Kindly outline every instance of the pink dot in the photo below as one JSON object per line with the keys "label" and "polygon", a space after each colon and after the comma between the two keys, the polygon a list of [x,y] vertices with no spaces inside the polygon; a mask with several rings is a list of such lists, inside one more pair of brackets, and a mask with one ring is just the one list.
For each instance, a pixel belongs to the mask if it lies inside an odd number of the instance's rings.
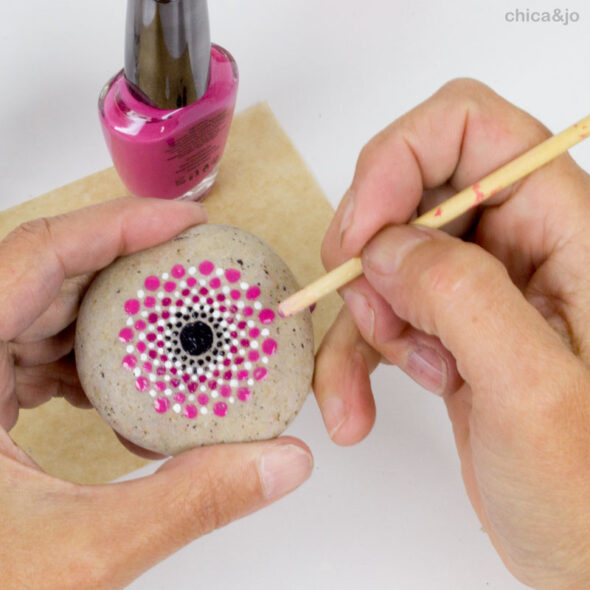
{"label": "pink dot", "polygon": [[154,407],[155,411],[161,414],[167,412],[170,406],[170,401],[166,398],[161,397],[154,400]]}
{"label": "pink dot", "polygon": [[[229,309],[232,314],[234,314],[238,312],[238,308],[237,306],[232,304]],[[227,320],[229,324],[230,323],[233,323],[233,318],[231,318]],[[231,321],[229,320],[231,319]]]}
{"label": "pink dot", "polygon": [[166,388],[166,386],[164,382],[163,382],[160,381],[155,383],[155,386],[158,391],[163,392]]}
{"label": "pink dot", "polygon": [[168,319],[170,316],[170,312],[168,311],[163,311],[161,315],[162,315],[162,319]]}
{"label": "pink dot", "polygon": [[255,379],[255,380],[260,381],[264,380],[268,376],[268,372],[266,368],[262,367],[257,367],[254,371],[253,375]]}
{"label": "pink dot", "polygon": [[218,302],[221,302],[225,301],[225,295],[223,294],[218,294],[216,298]]}
{"label": "pink dot", "polygon": [[190,382],[187,387],[189,392],[191,393],[195,393],[196,392],[198,387],[197,383],[193,382]]}
{"label": "pink dot", "polygon": [[231,298],[234,300],[239,300],[241,296],[241,295],[240,291],[236,290],[232,290],[230,293]]}
{"label": "pink dot", "polygon": [[138,300],[134,299],[127,300],[124,306],[125,312],[130,315],[134,315],[139,312],[140,308],[140,304]]}
{"label": "pink dot", "polygon": [[149,296],[144,299],[144,306],[147,308],[153,308],[156,304],[156,300],[154,297],[150,296]]}
{"label": "pink dot", "polygon": [[150,276],[145,279],[145,283],[144,284],[146,289],[150,291],[154,291],[157,290],[160,285],[160,281],[158,277],[154,276]]}
{"label": "pink dot", "polygon": [[176,283],[172,282],[173,281],[169,281],[164,284],[164,290],[169,293],[174,291],[176,287]]}
{"label": "pink dot", "polygon": [[237,373],[237,378],[239,381],[243,381],[248,379],[249,374],[247,370],[242,370]]}
{"label": "pink dot", "polygon": [[153,367],[152,368],[152,363],[146,361],[143,365],[143,367],[144,371],[149,372],[151,372]]}
{"label": "pink dot", "polygon": [[182,295],[185,297],[189,296],[190,295],[190,291],[189,289],[185,289],[182,291]]}
{"label": "pink dot", "polygon": [[198,410],[196,406],[191,404],[188,405],[184,407],[184,416],[190,419],[192,419],[196,418],[198,414]]}
{"label": "pink dot", "polygon": [[240,345],[245,348],[249,347],[250,345],[250,341],[247,339],[241,339],[240,341]]}
{"label": "pink dot", "polygon": [[227,367],[231,365],[231,360],[227,358],[225,360],[224,358],[223,365]]}
{"label": "pink dot", "polygon": [[226,398],[230,397],[231,393],[231,387],[227,385],[223,385],[219,388],[219,392],[222,397]]}
{"label": "pink dot", "polygon": [[199,293],[204,296],[208,294],[209,292],[207,288],[203,287],[199,290]]}
{"label": "pink dot", "polygon": [[[175,378],[170,381],[172,387],[177,388],[181,383],[180,379],[176,378]],[[175,374],[176,370],[173,368],[170,369],[171,373]]]}
{"label": "pink dot", "polygon": [[152,333],[148,333],[146,337],[148,341],[152,343],[156,341],[157,337],[156,334]]}
{"label": "pink dot", "polygon": [[221,282],[219,278],[217,277],[213,277],[215,278],[211,279],[210,283],[209,283],[212,289],[217,289],[221,286]]}
{"label": "pink dot", "polygon": [[162,300],[162,305],[166,307],[171,305],[172,301],[171,298],[167,297]]}
{"label": "pink dot", "polygon": [[209,401],[209,397],[205,394],[202,394],[197,397],[197,399],[198,403],[203,406],[204,406],[208,405]]}
{"label": "pink dot", "polygon": [[157,352],[154,350],[150,350],[148,353],[149,357],[154,360],[158,357]]}
{"label": "pink dot", "polygon": [[260,293],[260,288],[257,286],[252,286],[247,290],[246,297],[249,300],[255,300],[259,297]]}
{"label": "pink dot", "polygon": [[136,381],[135,385],[138,391],[143,392],[147,391],[149,388],[149,382],[147,378],[143,377],[139,377]]}
{"label": "pink dot", "polygon": [[258,352],[259,351],[253,350],[251,352],[250,350],[248,357],[251,362],[256,362],[259,360],[260,356]]}
{"label": "pink dot", "polygon": [[186,401],[186,397],[185,395],[181,393],[177,393],[173,398],[175,402],[179,403],[183,403]]}
{"label": "pink dot", "polygon": [[216,390],[217,388],[217,382],[215,381],[210,381],[208,385],[210,390]]}
{"label": "pink dot", "polygon": [[241,276],[241,272],[235,269],[227,269],[225,272],[225,276],[229,283],[234,283],[240,280]]}
{"label": "pink dot", "polygon": [[121,342],[128,343],[132,341],[134,336],[133,330],[131,328],[127,327],[127,328],[122,329],[119,334],[119,339]]}
{"label": "pink dot", "polygon": [[245,307],[243,311],[243,314],[245,317],[249,317],[253,315],[253,309],[250,307]]}
{"label": "pink dot", "polygon": [[254,339],[258,337],[260,334],[260,330],[257,328],[252,328],[249,332],[249,336]]}
{"label": "pink dot", "polygon": [[208,261],[204,261],[199,265],[199,269],[200,273],[206,276],[211,274],[214,270],[214,266],[212,262]]}
{"label": "pink dot", "polygon": [[153,313],[149,315],[148,318],[149,323],[156,323],[158,320],[158,314],[154,313]]}
{"label": "pink dot", "polygon": [[171,269],[171,273],[173,277],[178,279],[182,278],[185,274],[185,268],[181,265],[176,265]]}
{"label": "pink dot", "polygon": [[135,324],[135,329],[139,331],[145,330],[146,328],[146,323],[142,320],[138,320]]}
{"label": "pink dot", "polygon": [[248,388],[244,387],[245,388],[240,388],[239,387],[237,396],[241,401],[245,401],[244,402],[249,400],[252,394],[251,392]]}
{"label": "pink dot", "polygon": [[259,319],[261,323],[266,325],[270,324],[274,321],[275,317],[275,313],[270,309],[265,309],[261,311],[259,315]]}
{"label": "pink dot", "polygon": [[126,369],[128,370],[132,370],[136,367],[137,363],[137,358],[133,355],[128,355],[123,358],[122,366]]}
{"label": "pink dot", "polygon": [[263,350],[266,355],[271,356],[275,354],[277,352],[278,346],[277,342],[273,339],[269,338],[263,342],[262,347]]}
{"label": "pink dot", "polygon": [[219,402],[215,404],[214,408],[214,412],[217,416],[221,417],[225,417],[227,413],[228,407],[226,403],[222,402]]}
{"label": "pink dot", "polygon": [[138,342],[136,346],[137,350],[141,353],[144,353],[146,349],[146,344],[143,342]]}
{"label": "pink dot", "polygon": [[193,287],[198,283],[194,277],[189,277],[186,282],[187,282],[187,286],[192,288]]}

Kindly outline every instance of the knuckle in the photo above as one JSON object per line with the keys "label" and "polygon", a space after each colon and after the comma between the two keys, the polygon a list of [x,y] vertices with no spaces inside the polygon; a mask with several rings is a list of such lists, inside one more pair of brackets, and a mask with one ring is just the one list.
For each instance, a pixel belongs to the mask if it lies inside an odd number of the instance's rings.
{"label": "knuckle", "polygon": [[489,292],[502,276],[507,276],[507,272],[504,266],[491,255],[485,255],[478,245],[462,243],[460,247],[454,246],[441,249],[434,255],[424,273],[425,288],[429,289],[434,297],[449,304],[454,301],[461,302],[475,294]]}
{"label": "knuckle", "polygon": [[9,238],[16,240],[21,240],[28,242],[44,243],[49,240],[51,233],[51,228],[52,222],[49,218],[44,217],[24,222],[9,234]]}

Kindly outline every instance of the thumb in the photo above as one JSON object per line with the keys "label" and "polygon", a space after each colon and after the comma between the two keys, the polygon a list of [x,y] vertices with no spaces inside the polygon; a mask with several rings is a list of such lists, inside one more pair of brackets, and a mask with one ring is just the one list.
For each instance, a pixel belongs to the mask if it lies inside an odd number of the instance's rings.
{"label": "thumb", "polygon": [[414,226],[399,226],[385,228],[365,247],[362,258],[365,276],[378,293],[384,297],[397,315],[419,330],[438,337],[455,358],[460,375],[476,391],[481,387],[508,396],[512,395],[514,385],[521,382],[525,373],[534,388],[535,373],[555,362],[555,354],[563,355],[566,350],[558,336],[513,283],[502,263],[477,245],[464,242],[441,231]]}
{"label": "thumb", "polygon": [[[102,553],[100,561],[108,581],[102,588],[116,588],[124,586],[143,572],[191,541],[250,513],[262,508],[292,491],[307,479],[311,473],[313,460],[309,449],[300,441],[286,437],[273,441],[205,447],[184,453],[166,462],[154,475],[129,482],[101,486],[96,489],[96,506],[94,522],[86,524],[86,528],[94,527],[93,535],[101,541]],[[115,543],[107,542],[108,539],[118,539]]]}

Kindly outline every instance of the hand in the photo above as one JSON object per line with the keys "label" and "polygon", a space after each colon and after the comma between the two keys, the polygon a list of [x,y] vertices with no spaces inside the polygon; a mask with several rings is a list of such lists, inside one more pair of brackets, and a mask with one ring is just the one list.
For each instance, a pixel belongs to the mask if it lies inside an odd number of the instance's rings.
{"label": "hand", "polygon": [[302,442],[288,438],[250,444],[207,447],[186,452],[165,463],[153,476],[125,483],[88,487],[58,480],[46,474],[11,440],[7,432],[16,422],[19,408],[35,407],[54,396],[62,396],[78,406],[89,405],[79,385],[72,356],[74,323],[82,290],[88,282],[87,275],[107,265],[116,258],[166,241],[185,229],[206,219],[205,211],[195,203],[123,199],[56,217],[24,224],[0,243],[0,443],[0,565],[3,589],[40,589],[121,588],[154,564],[192,540],[268,504],[291,491],[311,474],[312,456]]}
{"label": "hand", "polygon": [[368,376],[381,357],[397,365],[422,385],[443,397],[451,419],[467,492],[483,526],[508,568],[521,580],[537,588],[590,588],[590,371],[590,231],[590,177],[566,154],[512,187],[505,190],[446,229],[465,238],[465,242],[444,232],[404,225],[418,211],[427,210],[550,136],[540,123],[475,81],[461,80],[446,85],[437,94],[376,136],[362,151],[352,183],[324,240],[323,257],[328,269],[361,252],[365,275],[342,290],[346,305],[318,352],[314,389],[329,433],[338,444],[354,444],[370,431],[375,411]]}

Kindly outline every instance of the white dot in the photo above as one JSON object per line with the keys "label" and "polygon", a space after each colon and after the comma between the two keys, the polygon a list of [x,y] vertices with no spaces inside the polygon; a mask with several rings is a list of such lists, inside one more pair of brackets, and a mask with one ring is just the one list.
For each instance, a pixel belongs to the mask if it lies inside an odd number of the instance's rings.
{"label": "white dot", "polygon": [[250,319],[247,323],[247,326],[251,328],[255,326],[255,322],[251,320]]}
{"label": "white dot", "polygon": [[172,408],[175,413],[180,413],[181,409],[181,408],[180,404],[176,403],[178,404],[174,404]]}
{"label": "white dot", "polygon": [[240,356],[244,356],[245,355],[245,351],[244,349],[240,349],[238,352],[238,353]]}
{"label": "white dot", "polygon": [[202,407],[200,410],[201,414],[205,415],[206,413],[207,415],[208,411],[206,407]]}
{"label": "white dot", "polygon": [[196,272],[196,267],[193,266],[188,269],[188,272],[190,275],[194,275]]}
{"label": "white dot", "polygon": [[[206,374],[206,378],[209,379],[212,377],[212,373],[211,372],[207,372]],[[213,365],[209,365],[208,369],[209,368],[210,370]]]}
{"label": "white dot", "polygon": [[249,287],[248,283],[244,282],[241,282],[240,285],[241,289],[245,291],[245,289],[246,291]]}
{"label": "white dot", "polygon": [[238,309],[243,309],[245,306],[244,302],[242,301],[238,301],[237,304]]}
{"label": "white dot", "polygon": [[132,319],[131,317],[127,319],[126,325],[129,326],[133,326],[134,322],[133,317]]}
{"label": "white dot", "polygon": [[205,286],[206,285],[206,281],[203,279],[199,279],[199,281],[198,281],[201,286]]}
{"label": "white dot", "polygon": [[128,345],[126,348],[127,353],[132,353],[134,350],[134,346],[132,345]]}
{"label": "white dot", "polygon": [[165,393],[166,396],[170,397],[172,394],[172,390],[170,389],[166,389],[164,393]]}
{"label": "white dot", "polygon": [[176,306],[171,306],[169,310],[171,314],[173,314],[177,312],[177,310]]}
{"label": "white dot", "polygon": [[239,382],[235,379],[232,379],[230,382],[230,386],[233,387],[237,387],[238,383]]}
{"label": "white dot", "polygon": [[142,361],[147,361],[148,356],[145,354],[141,354],[140,359]]}
{"label": "white dot", "polygon": [[161,312],[162,310],[161,306],[157,305],[156,307],[155,305],[155,311],[157,312]]}
{"label": "white dot", "polygon": [[147,345],[148,348],[153,350],[155,348],[155,344],[153,342],[149,342]]}
{"label": "white dot", "polygon": [[133,375],[136,377],[140,377],[141,375],[141,369],[137,368],[133,370]]}
{"label": "white dot", "polygon": [[180,310],[183,315],[187,313],[188,312],[188,308],[186,307],[182,307]]}
{"label": "white dot", "polygon": [[262,361],[264,364],[268,364],[269,360],[268,357],[264,357],[263,356]]}
{"label": "white dot", "polygon": [[164,292],[160,292],[162,291],[158,292],[157,297],[159,299],[164,299],[165,295]]}
{"label": "white dot", "polygon": [[230,349],[230,345],[229,344],[225,344],[223,347],[224,350],[227,351]]}
{"label": "white dot", "polygon": [[214,399],[218,397],[218,395],[219,395],[217,391],[212,391],[211,393],[211,397]]}
{"label": "white dot", "polygon": [[168,369],[172,368],[172,362],[170,361],[166,361],[164,366]]}
{"label": "white dot", "polygon": [[233,396],[228,399],[228,400],[230,404],[233,404],[235,402],[235,398]]}
{"label": "white dot", "polygon": [[186,370],[187,374],[192,375],[194,371],[192,366],[188,366]]}
{"label": "white dot", "polygon": [[258,349],[259,345],[260,344],[256,341],[251,341],[250,346],[251,348],[255,350]]}
{"label": "white dot", "polygon": [[226,321],[224,320],[223,319],[220,323],[220,326],[224,328],[226,328],[228,325]]}
{"label": "white dot", "polygon": [[169,278],[169,274],[168,273],[164,273],[160,276],[162,276],[162,279],[167,280]]}
{"label": "white dot", "polygon": [[188,400],[192,402],[192,401],[196,401],[194,400],[196,399],[194,394],[190,394],[188,397]]}
{"label": "white dot", "polygon": [[249,379],[248,378],[247,383],[249,386],[253,386],[254,385],[254,381],[253,379]]}
{"label": "white dot", "polygon": [[180,287],[181,289],[185,289],[187,286],[187,284],[185,280],[182,280],[180,283]]}
{"label": "white dot", "polygon": [[201,385],[200,387],[200,391],[205,392],[207,391],[207,389],[205,385]]}
{"label": "white dot", "polygon": [[146,318],[148,317],[148,312],[146,311],[142,311],[141,313],[141,317]]}
{"label": "white dot", "polygon": [[230,293],[230,288],[228,286],[224,286],[222,289],[222,292],[227,295],[228,294]]}
{"label": "white dot", "polygon": [[216,271],[216,275],[218,276],[222,276],[224,274],[224,270],[220,268],[217,268]]}
{"label": "white dot", "polygon": [[156,380],[156,376],[154,374],[150,374],[149,376],[149,380],[152,382],[155,382]]}
{"label": "white dot", "polygon": [[204,372],[205,371],[201,368],[203,367],[198,367],[197,370],[197,375],[202,375]]}
{"label": "white dot", "polygon": [[240,320],[242,317],[240,313],[236,313],[235,316],[236,321]]}
{"label": "white dot", "polygon": [[176,298],[179,298],[181,295],[182,294],[178,291],[177,290],[174,294],[175,299]]}
{"label": "white dot", "polygon": [[246,362],[244,366],[246,370],[250,370],[252,367],[252,363],[250,362]]}
{"label": "white dot", "polygon": [[138,336],[138,339],[141,340],[145,340],[146,337],[144,333],[142,332],[140,332]]}
{"label": "white dot", "polygon": [[184,391],[185,390],[185,386],[182,384],[181,383],[178,387],[179,392],[180,391]]}
{"label": "white dot", "polygon": [[174,365],[176,368],[180,368],[182,364],[181,363],[180,361],[176,361],[174,364]]}
{"label": "white dot", "polygon": [[269,330],[265,328],[265,329],[262,330],[261,333],[262,336],[268,336],[270,332],[269,331]]}
{"label": "white dot", "polygon": [[160,361],[156,359],[154,361],[153,359],[153,364],[155,367],[159,367],[160,365]]}
{"label": "white dot", "polygon": [[165,375],[164,378],[165,381],[168,382],[172,379],[171,378],[170,375]]}
{"label": "white dot", "polygon": [[172,331],[170,330],[166,330],[164,333],[165,336],[170,336],[172,335]]}
{"label": "white dot", "polygon": [[254,304],[254,308],[257,310],[261,310],[262,308],[262,304],[260,302],[256,301]]}
{"label": "white dot", "polygon": [[165,321],[163,319],[159,319],[161,320],[158,320],[157,325],[163,327],[165,325]]}
{"label": "white dot", "polygon": [[145,294],[143,290],[138,290],[137,293],[137,297],[140,299],[144,298]]}
{"label": "white dot", "polygon": [[155,398],[157,394],[155,390],[151,389],[149,393],[151,397]]}

